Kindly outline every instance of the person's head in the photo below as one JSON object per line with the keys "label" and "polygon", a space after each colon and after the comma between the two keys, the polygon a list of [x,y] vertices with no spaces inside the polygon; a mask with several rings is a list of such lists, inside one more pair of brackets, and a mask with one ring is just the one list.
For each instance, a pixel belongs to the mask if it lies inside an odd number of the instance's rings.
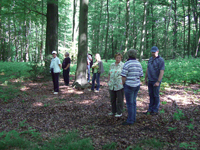
{"label": "person's head", "polygon": [[127,54],[128,58],[136,59],[137,54],[137,50],[133,49],[129,49],[131,50],[128,50]]}
{"label": "person's head", "polygon": [[151,48],[151,53],[153,58],[157,57],[159,52],[159,51],[158,47],[154,46]]}
{"label": "person's head", "polygon": [[98,52],[95,56],[95,58],[97,61],[101,61],[100,53],[99,55]]}
{"label": "person's head", "polygon": [[56,51],[52,51],[52,54],[54,58],[57,56],[57,52]]}
{"label": "person's head", "polygon": [[65,57],[68,57],[69,55],[69,53],[67,51],[65,54]]}
{"label": "person's head", "polygon": [[116,53],[115,56],[116,63],[120,63],[120,62],[122,59],[122,54],[118,53]]}

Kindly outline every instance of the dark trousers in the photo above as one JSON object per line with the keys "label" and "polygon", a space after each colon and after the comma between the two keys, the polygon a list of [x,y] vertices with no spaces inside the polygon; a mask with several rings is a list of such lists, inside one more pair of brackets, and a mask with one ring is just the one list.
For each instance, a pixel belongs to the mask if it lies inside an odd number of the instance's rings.
{"label": "dark trousers", "polygon": [[93,73],[92,81],[92,85],[91,90],[94,90],[95,86],[95,79],[97,84],[96,90],[99,91],[100,83],[100,73]]}
{"label": "dark trousers", "polygon": [[59,92],[59,74],[61,73],[54,73],[52,69],[51,71],[52,77],[54,88],[54,92]]}
{"label": "dark trousers", "polygon": [[63,70],[63,76],[65,84],[65,85],[69,85],[69,75],[70,69],[66,69],[68,70]]}
{"label": "dark trousers", "polygon": [[123,110],[124,98],[124,89],[122,89],[117,91],[109,90],[111,102],[112,108],[112,112],[113,114],[118,113],[116,114],[121,114]]}
{"label": "dark trousers", "polygon": [[159,92],[160,88],[160,84],[159,86],[155,86],[153,85],[157,82],[155,81],[156,82],[150,81],[148,83],[148,88],[150,99],[149,107],[148,111],[151,112],[155,112],[157,113],[159,109],[160,101]]}

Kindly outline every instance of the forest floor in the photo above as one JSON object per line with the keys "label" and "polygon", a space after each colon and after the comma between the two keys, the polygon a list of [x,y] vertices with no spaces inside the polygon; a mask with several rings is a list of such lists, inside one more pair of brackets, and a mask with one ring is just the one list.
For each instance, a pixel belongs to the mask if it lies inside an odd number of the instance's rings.
{"label": "forest floor", "polygon": [[[187,86],[174,85],[161,91],[160,96],[161,102],[159,115],[153,116],[149,115],[145,115],[142,113],[147,111],[149,102],[148,90],[146,85],[141,84],[137,99],[137,110],[136,123],[131,126],[122,126],[121,123],[126,120],[127,116],[126,100],[124,98],[124,111],[122,117],[116,118],[112,116],[108,116],[108,113],[111,112],[111,107],[107,83],[107,78],[102,76],[101,79],[100,93],[89,92],[88,89],[80,90],[74,89],[73,87],[69,86],[65,86],[62,77],[60,80],[60,91],[58,95],[53,95],[52,80],[46,81],[34,82],[28,81],[22,83],[21,94],[12,99],[12,102],[2,103],[0,105],[1,112],[0,117],[0,132],[13,130],[18,128],[18,131],[22,131],[30,127],[41,133],[44,140],[48,140],[48,138],[55,135],[60,129],[67,131],[77,130],[80,136],[83,138],[90,137],[96,150],[102,149],[103,145],[115,143],[118,150],[123,150],[129,147],[129,149],[138,146],[144,149],[156,149],[156,143],[161,145],[160,149],[186,149],[198,149],[200,146],[200,94],[198,90],[200,87],[199,83]],[[21,126],[19,129],[19,122],[23,122],[25,120],[26,126]],[[74,80],[74,76],[71,76],[71,85]],[[17,84],[13,79],[13,84]]]}

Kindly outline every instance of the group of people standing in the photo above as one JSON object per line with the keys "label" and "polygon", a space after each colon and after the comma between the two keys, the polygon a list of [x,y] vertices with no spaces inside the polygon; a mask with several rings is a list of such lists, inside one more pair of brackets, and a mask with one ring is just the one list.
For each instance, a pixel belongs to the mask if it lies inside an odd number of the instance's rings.
{"label": "group of people standing", "polygon": [[[136,50],[132,49],[131,49],[127,52],[128,58],[128,59],[125,63],[121,62],[122,59],[122,55],[118,52],[115,56],[115,62],[111,64],[109,72],[109,78],[108,76],[109,81],[108,83],[111,102],[112,108],[112,112],[107,115],[113,115],[116,117],[122,117],[124,96],[125,94],[127,108],[128,110],[128,116],[127,120],[122,123],[122,125],[133,125],[136,121],[136,99],[138,92],[140,88],[140,79],[143,75],[143,70],[141,65],[139,61],[136,60],[137,52]],[[162,57],[158,55],[159,51],[159,50],[156,46],[152,46],[151,51],[152,57],[149,59],[147,68],[145,76],[145,84],[148,85],[148,88],[150,100],[149,107],[148,111],[143,114],[157,115],[160,103],[159,92],[160,86],[164,72],[165,68],[164,61]]]}
{"label": "group of people standing", "polygon": [[[140,79],[143,75],[143,70],[140,62],[136,60],[137,50],[131,49],[127,52],[128,58],[124,64],[122,61],[122,55],[119,53],[115,54],[115,62],[111,64],[108,77],[108,83],[111,105],[113,110],[107,115],[112,115],[116,117],[120,117],[122,116],[124,101],[124,95],[125,95],[128,112],[128,116],[127,120],[122,123],[122,125],[133,125],[136,121],[136,99],[138,92],[140,88]],[[159,94],[160,86],[164,74],[165,66],[164,61],[162,57],[158,55],[159,50],[156,46],[152,46],[151,51],[152,57],[149,59],[145,76],[145,84],[148,85],[148,89],[150,100],[148,111],[143,114],[157,115],[158,113],[160,102]],[[61,70],[61,66],[63,69],[63,76],[66,87],[69,85],[69,81],[70,63],[69,53],[66,53],[62,65],[60,61],[57,57],[57,51],[52,51],[53,58],[50,67],[53,81],[54,85],[54,94],[58,94],[59,90],[58,82],[59,78],[59,74]],[[92,85],[90,91],[99,92],[100,84],[100,76],[104,71],[103,63],[102,63],[100,55],[97,53],[95,56],[95,61],[93,65],[92,55],[90,54],[87,55],[87,75],[88,73],[87,81],[90,82],[90,69],[92,68],[93,77],[92,78]],[[95,80],[97,85],[95,90]]]}

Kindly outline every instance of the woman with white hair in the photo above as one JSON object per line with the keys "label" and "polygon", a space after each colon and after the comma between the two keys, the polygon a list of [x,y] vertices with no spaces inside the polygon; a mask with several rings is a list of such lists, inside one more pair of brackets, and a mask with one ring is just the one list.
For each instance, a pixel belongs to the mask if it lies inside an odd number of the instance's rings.
{"label": "woman with white hair", "polygon": [[57,56],[57,52],[55,51],[52,52],[53,57],[51,61],[50,67],[51,71],[52,77],[54,88],[54,94],[58,94],[59,90],[59,75],[61,71],[61,64],[60,60]]}
{"label": "woman with white hair", "polygon": [[[93,74],[92,81],[92,85],[91,89],[92,91],[97,92],[99,92],[100,82],[100,77],[101,73],[105,72],[104,71],[103,64],[101,60],[100,54],[97,53],[95,56],[96,61],[92,66]],[[94,91],[95,81],[96,79],[97,86],[95,91]]]}
{"label": "woman with white hair", "polygon": [[65,59],[63,61],[62,65],[63,71],[63,75],[64,81],[66,86],[69,86],[69,77],[70,67],[71,59],[69,58],[69,54],[67,51],[65,54]]}

